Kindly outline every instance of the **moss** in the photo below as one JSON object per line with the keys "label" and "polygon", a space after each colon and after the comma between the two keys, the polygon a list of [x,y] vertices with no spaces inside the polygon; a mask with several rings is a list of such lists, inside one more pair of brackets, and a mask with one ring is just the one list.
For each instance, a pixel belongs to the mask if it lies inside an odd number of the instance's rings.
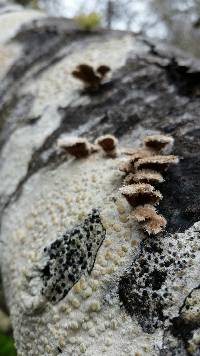
{"label": "moss", "polygon": [[101,18],[96,12],[92,12],[88,14],[81,14],[77,16],[74,18],[77,24],[83,29],[89,31],[91,30],[100,24]]}
{"label": "moss", "polygon": [[0,333],[0,352],[1,356],[15,356],[17,355],[12,337],[8,336],[7,336],[1,332]]}

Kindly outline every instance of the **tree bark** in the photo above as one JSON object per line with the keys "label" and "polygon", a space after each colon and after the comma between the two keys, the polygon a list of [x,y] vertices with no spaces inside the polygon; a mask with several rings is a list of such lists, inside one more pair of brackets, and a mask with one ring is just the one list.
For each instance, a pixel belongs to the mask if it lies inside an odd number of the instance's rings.
{"label": "tree bark", "polygon": [[[23,355],[130,355],[199,355],[200,325],[199,307],[200,301],[199,249],[200,163],[199,153],[200,145],[199,97],[200,63],[173,48],[163,45],[153,45],[144,39],[125,32],[99,30],[86,33],[78,28],[69,20],[47,17],[37,11],[23,10],[19,12],[4,13],[0,17],[0,26],[7,28],[1,39],[0,138],[1,156],[0,160],[1,230],[1,266],[6,298],[10,312],[18,354]],[[140,226],[127,219],[128,204],[120,197],[119,188],[122,184],[123,175],[118,169],[120,158],[107,158],[99,152],[81,160],[72,158],[57,149],[57,140],[64,135],[83,136],[92,142],[99,136],[108,133],[113,134],[119,139],[120,147],[137,148],[147,134],[162,133],[175,137],[174,153],[180,157],[180,164],[169,169],[165,176],[165,181],[159,188],[164,197],[157,209],[167,220],[167,230],[151,238],[142,231]],[[95,68],[104,63],[112,68],[111,78],[92,94],[82,90],[82,84],[70,75],[79,63],[87,63]],[[59,250],[66,236],[74,248],[65,251],[72,265],[66,267],[72,273],[70,282],[63,279],[63,267]],[[46,263],[48,259],[46,252],[53,253],[52,241],[57,241],[54,247],[58,248],[58,255],[52,257],[57,265],[53,279],[56,285],[44,285],[49,273]],[[86,261],[80,261],[79,250],[90,243],[90,254]],[[15,18],[15,29],[12,24]]]}

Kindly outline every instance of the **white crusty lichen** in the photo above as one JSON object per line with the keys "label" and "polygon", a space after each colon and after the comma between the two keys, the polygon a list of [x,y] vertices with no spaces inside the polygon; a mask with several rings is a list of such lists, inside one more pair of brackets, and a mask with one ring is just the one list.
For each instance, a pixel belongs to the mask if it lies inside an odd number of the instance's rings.
{"label": "white crusty lichen", "polygon": [[[129,210],[128,205],[114,199],[122,179],[122,173],[118,171],[118,159],[106,159],[101,151],[80,160],[72,159],[62,164],[54,170],[40,172],[31,177],[25,186],[22,196],[10,207],[3,220],[2,234],[5,241],[9,235],[12,242],[9,255],[12,256],[12,263],[6,262],[8,255],[3,250],[4,262],[8,269],[6,273],[9,277],[5,282],[5,287],[9,295],[9,303],[18,353],[24,356],[28,354],[57,355],[58,349],[62,350],[63,354],[80,354],[84,351],[85,355],[104,354],[115,355],[117,349],[123,351],[124,347],[131,352],[141,351],[140,340],[142,335],[138,336],[137,325],[121,308],[115,288],[110,289],[110,285],[117,286],[116,282],[120,273],[128,266],[130,255],[136,253],[139,240],[139,231],[133,229],[134,224],[125,219]],[[47,289],[42,293],[45,280],[42,273],[48,258],[48,251],[53,253],[52,243],[63,238],[66,232],[78,228],[91,212],[93,208],[98,208],[100,221],[106,233],[98,252],[88,270],[69,286],[66,279],[64,287],[69,289],[65,296],[59,301],[58,294],[52,294],[52,290],[47,280]],[[51,303],[51,297],[56,295],[55,303]],[[54,284],[54,293],[60,284]],[[99,221],[95,228],[99,231]],[[54,281],[60,276],[57,272]],[[125,329],[130,331],[124,336]],[[133,336],[135,340],[134,346],[132,342]],[[144,341],[147,336],[143,335]],[[113,342],[116,337],[117,343]],[[149,349],[151,355],[151,345]]]}

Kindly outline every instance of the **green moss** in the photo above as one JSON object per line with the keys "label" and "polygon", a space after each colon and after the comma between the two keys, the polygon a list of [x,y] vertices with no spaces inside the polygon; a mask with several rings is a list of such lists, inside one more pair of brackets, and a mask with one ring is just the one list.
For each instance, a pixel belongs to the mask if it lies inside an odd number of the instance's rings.
{"label": "green moss", "polygon": [[74,18],[78,25],[83,29],[88,31],[92,29],[100,24],[101,18],[96,12],[92,12],[88,14],[81,14],[77,16]]}
{"label": "green moss", "polygon": [[16,351],[12,337],[8,336],[7,336],[1,332],[0,333],[0,355],[3,356],[15,356],[17,355]]}

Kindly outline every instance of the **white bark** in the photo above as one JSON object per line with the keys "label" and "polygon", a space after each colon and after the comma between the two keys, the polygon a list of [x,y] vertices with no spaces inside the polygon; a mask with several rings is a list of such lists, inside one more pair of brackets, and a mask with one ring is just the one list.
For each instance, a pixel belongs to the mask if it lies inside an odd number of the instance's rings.
{"label": "white bark", "polygon": [[[161,78],[160,91],[166,86],[166,98],[159,99],[160,92],[156,89],[147,95],[144,88],[140,90],[140,80],[149,83],[142,77],[153,71],[160,76],[158,63],[164,66],[168,58],[154,58],[149,53],[149,48],[130,34],[117,32],[83,35],[67,28],[64,20],[48,19],[42,14],[28,10],[0,15],[0,27],[6,29],[1,41],[3,89],[7,88],[2,97],[3,106],[17,94],[17,103],[8,115],[10,123],[4,124],[1,153],[0,192],[2,199],[1,242],[1,265],[7,302],[10,310],[16,344],[19,355],[110,355],[171,355],[172,349],[181,350],[183,356],[187,352],[180,335],[176,337],[170,329],[175,317],[180,318],[183,308],[185,319],[198,318],[196,308],[199,303],[198,287],[200,282],[199,271],[199,223],[191,223],[188,229],[164,234],[156,240],[162,250],[165,262],[169,260],[171,251],[176,252],[175,260],[169,270],[161,266],[160,256],[155,260],[158,253],[145,252],[142,242],[150,244],[138,225],[128,220],[129,206],[121,197],[118,191],[123,175],[118,169],[120,155],[115,159],[107,158],[100,152],[80,160],[61,156],[57,150],[55,135],[59,138],[64,134],[85,135],[92,140],[100,133],[120,131],[120,146],[138,147],[145,135],[162,131],[162,127],[155,124],[151,113],[143,121],[135,119],[145,107],[151,111],[151,103],[169,100],[170,91],[177,101],[174,106],[190,104],[190,98],[177,94],[174,87]],[[78,281],[70,290],[62,300],[53,304],[47,294],[43,295],[44,281],[41,271],[47,260],[43,250],[66,232],[81,224],[94,208],[99,210],[101,224],[106,230],[106,236],[99,250],[91,273],[78,276]],[[140,263],[139,254],[144,252],[144,259],[149,261],[149,275],[139,276],[134,290],[138,292],[146,279],[151,280],[150,272],[166,273],[165,279],[157,291],[162,305],[162,317],[157,315],[153,297],[146,306],[149,314],[149,325],[138,309],[133,316],[128,313],[119,293],[119,283],[126,270],[131,272],[132,264]],[[96,67],[101,64],[110,65],[114,74],[110,88],[98,97],[80,94],[81,84],[71,76],[71,72],[79,63],[88,63]],[[52,56],[53,46],[44,58],[38,55],[21,77],[12,77],[13,71],[23,61],[31,56],[24,49],[36,45],[36,52],[40,46],[34,42],[35,36],[30,35],[31,44],[23,41],[21,36],[13,37],[26,22],[27,31],[35,26],[37,39],[43,31],[48,36],[47,28],[58,33],[56,39],[64,33],[65,46],[60,46]],[[184,340],[195,356],[198,351],[198,321],[190,340]],[[130,117],[130,131],[121,112],[121,121],[118,120],[118,104],[124,105],[124,117]],[[193,298],[189,310],[184,310],[184,303],[190,293]],[[185,133],[190,131],[189,118],[185,117]],[[146,287],[147,294],[152,295],[153,288],[151,284]],[[90,238],[93,245],[97,234],[91,232]],[[198,111],[196,107],[187,115],[193,115],[192,120]],[[173,120],[166,118],[165,124],[173,124]],[[126,110],[132,97],[132,109]],[[162,106],[159,113],[168,116]],[[124,66],[129,57],[134,61]],[[34,25],[29,24],[32,19],[38,19]],[[105,105],[105,114],[98,108]],[[183,266],[175,266],[178,261],[183,262]],[[150,64],[143,66],[147,57]],[[128,90],[122,86],[129,82]],[[42,55],[45,49],[40,42]],[[58,44],[52,35],[52,43]],[[50,57],[56,59],[55,63],[50,61]],[[111,101],[116,96],[115,106]],[[76,37],[69,40],[67,35]],[[79,116],[85,111],[84,118]],[[124,93],[120,94],[120,85]],[[113,111],[109,112],[109,104]]]}

